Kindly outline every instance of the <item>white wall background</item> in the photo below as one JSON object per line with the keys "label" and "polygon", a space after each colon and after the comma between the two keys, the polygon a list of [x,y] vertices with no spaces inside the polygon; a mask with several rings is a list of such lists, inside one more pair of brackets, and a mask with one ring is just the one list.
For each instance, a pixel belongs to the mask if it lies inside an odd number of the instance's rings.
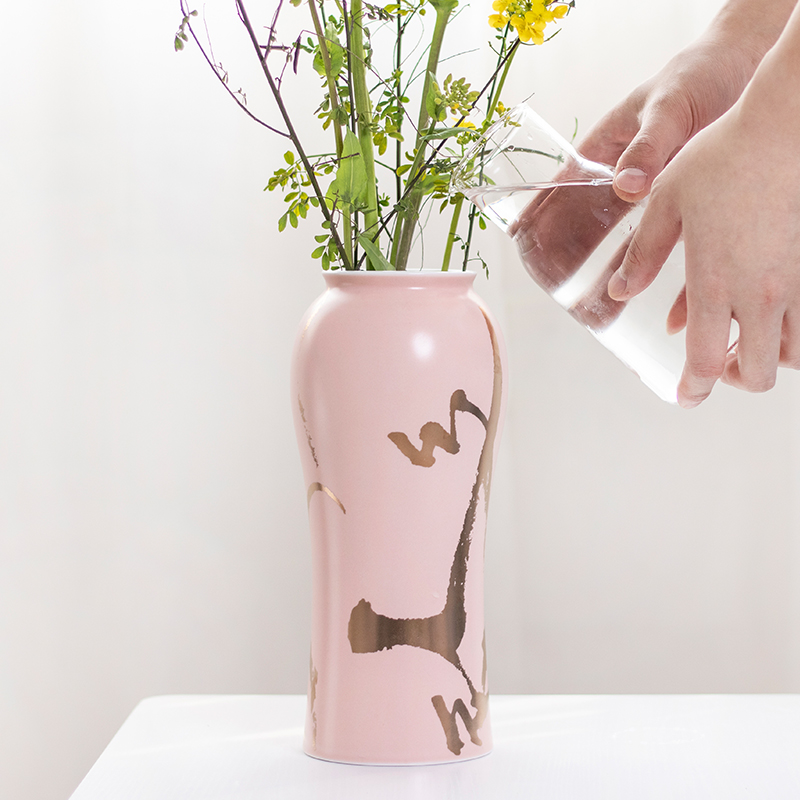
{"label": "white wall background", "polygon": [[[274,220],[282,202],[261,191],[285,148],[234,109],[194,50],[176,55],[171,40],[180,18],[176,2],[141,0],[137,3],[4,3],[0,19],[0,797],[27,800],[66,798],[139,699],[159,693],[303,692],[308,668],[309,583],[304,494],[290,421],[287,366],[296,322],[323,284],[308,254],[313,225],[278,236]],[[508,423],[494,486],[488,557],[488,632],[494,692],[800,692],[799,376],[785,373],[769,395],[747,396],[722,387],[696,412],[663,405],[534,287],[499,234],[490,233],[480,243],[493,268],[479,286],[507,332],[512,376]],[[520,62],[507,98],[515,102],[535,91],[535,107],[568,135],[577,115],[582,130],[704,28],[721,0],[581,0],[561,35]],[[479,7],[463,23],[481,33],[487,10]],[[243,81],[254,97],[258,80],[250,67]]]}

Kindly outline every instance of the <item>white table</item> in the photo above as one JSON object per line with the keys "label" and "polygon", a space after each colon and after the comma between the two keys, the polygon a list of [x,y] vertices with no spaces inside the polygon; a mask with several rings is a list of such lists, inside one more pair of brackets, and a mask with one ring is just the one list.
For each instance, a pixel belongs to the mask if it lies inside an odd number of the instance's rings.
{"label": "white table", "polygon": [[149,698],[137,707],[73,795],[71,800],[390,800],[413,798],[421,800],[661,800],[800,800],[800,695],[651,695],[642,696],[495,696],[490,699],[495,752],[484,758],[456,764],[419,767],[369,767],[332,764],[309,758],[300,751],[306,698],[299,696],[176,696]]}

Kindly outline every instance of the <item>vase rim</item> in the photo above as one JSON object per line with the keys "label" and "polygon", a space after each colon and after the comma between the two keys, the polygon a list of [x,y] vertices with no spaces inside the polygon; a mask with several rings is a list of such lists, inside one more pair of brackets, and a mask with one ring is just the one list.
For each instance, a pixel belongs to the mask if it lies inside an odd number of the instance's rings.
{"label": "vase rim", "polygon": [[374,276],[385,275],[422,275],[429,276],[440,275],[444,276],[463,275],[477,275],[476,270],[455,270],[427,269],[387,270],[365,270],[361,269],[355,270],[336,269],[323,272],[324,275],[347,275],[354,276],[358,275],[365,276],[370,275]]}
{"label": "vase rim", "polygon": [[326,283],[330,287],[374,285],[386,281],[393,284],[397,283],[410,288],[416,285],[448,284],[452,286],[470,286],[478,273],[474,271],[411,270],[397,271],[336,270],[322,273]]}

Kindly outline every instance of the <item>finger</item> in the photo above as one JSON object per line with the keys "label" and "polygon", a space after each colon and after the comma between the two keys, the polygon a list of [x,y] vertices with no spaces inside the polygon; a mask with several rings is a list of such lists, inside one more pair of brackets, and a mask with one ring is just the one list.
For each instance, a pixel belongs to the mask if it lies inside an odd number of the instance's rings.
{"label": "finger", "polygon": [[687,294],[687,307],[686,362],[678,388],[678,402],[684,408],[693,408],[707,398],[716,382],[722,375],[726,366],[731,319],[731,308],[726,304],[716,302],[701,304],[694,300],[690,290]]}
{"label": "finger", "polygon": [[614,166],[640,129],[639,114],[641,104],[638,91],[614,108],[599,121],[582,140],[577,149],[582,155],[591,160]]}
{"label": "finger", "polygon": [[780,353],[779,362],[779,366],[795,369],[800,369],[800,319],[797,312],[793,310],[788,310],[784,316],[782,328]]}
{"label": "finger", "polygon": [[689,137],[684,119],[685,115],[680,111],[677,102],[667,99],[660,101],[645,109],[640,129],[618,160],[614,182],[615,189],[620,198],[630,202],[640,200],[650,192],[654,180],[663,170],[676,151],[682,147]]}
{"label": "finger", "polygon": [[752,392],[766,392],[775,385],[781,348],[783,313],[779,311],[768,314],[738,316],[740,330],[735,359],[729,359],[725,367],[724,378],[725,382],[737,388]]}
{"label": "finger", "polygon": [[622,263],[609,281],[608,292],[611,298],[617,300],[627,300],[644,290],[655,278],[677,243],[681,234],[681,222],[678,212],[669,201],[662,199],[663,195],[654,193],[644,212],[640,222],[634,232]]}
{"label": "finger", "polygon": [[683,286],[668,314],[666,328],[669,335],[676,334],[685,328],[687,320],[686,286]]}

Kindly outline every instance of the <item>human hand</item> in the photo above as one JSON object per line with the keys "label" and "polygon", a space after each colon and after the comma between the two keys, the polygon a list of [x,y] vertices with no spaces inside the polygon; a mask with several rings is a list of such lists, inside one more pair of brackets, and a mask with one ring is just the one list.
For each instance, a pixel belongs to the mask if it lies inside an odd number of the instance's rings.
{"label": "human hand", "polygon": [[[778,364],[800,369],[800,158],[796,152],[796,132],[800,126],[797,63],[787,72],[775,58],[761,81],[758,74],[739,103],[692,139],[655,180],[648,204],[623,262],[608,284],[610,297],[625,301],[648,287],[681,235],[684,239],[686,258],[686,287],[670,313],[667,327],[674,332],[686,325],[686,364],[677,395],[681,406],[694,407],[707,397],[718,379],[748,391],[764,391],[774,386]],[[732,318],[739,323],[738,352],[727,353]]]}
{"label": "human hand", "polygon": [[655,178],[690,138],[725,113],[738,99],[764,55],[778,38],[797,0],[730,0],[703,36],[668,62],[662,70],[635,90],[596,124],[578,148],[587,158],[616,166],[614,188],[620,199],[637,202],[648,194]]}

